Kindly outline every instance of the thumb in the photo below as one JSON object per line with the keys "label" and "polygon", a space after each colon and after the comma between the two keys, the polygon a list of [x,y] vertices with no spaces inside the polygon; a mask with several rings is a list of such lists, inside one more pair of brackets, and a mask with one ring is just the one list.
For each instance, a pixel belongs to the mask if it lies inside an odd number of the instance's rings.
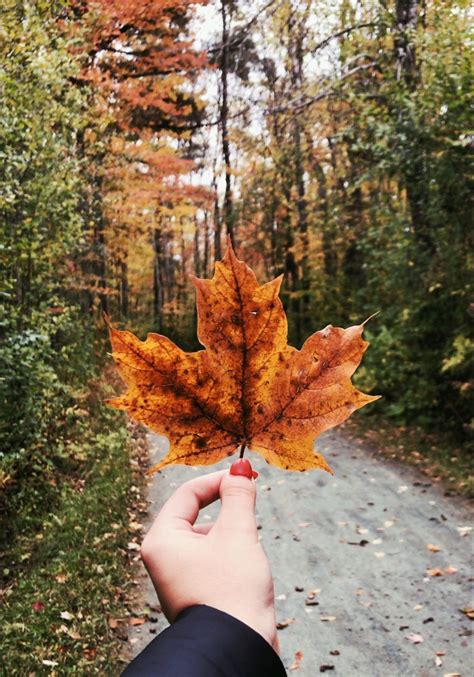
{"label": "thumb", "polygon": [[220,487],[221,509],[214,528],[222,528],[236,532],[251,534],[257,536],[257,529],[255,512],[256,494],[256,487],[254,482],[246,477],[237,475],[233,475],[226,473],[221,480]]}

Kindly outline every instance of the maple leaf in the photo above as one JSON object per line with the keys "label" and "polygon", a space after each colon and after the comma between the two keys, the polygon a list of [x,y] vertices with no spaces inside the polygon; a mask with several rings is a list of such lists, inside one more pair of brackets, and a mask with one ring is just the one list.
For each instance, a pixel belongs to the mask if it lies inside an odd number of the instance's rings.
{"label": "maple leaf", "polygon": [[128,387],[127,393],[107,402],[111,406],[126,410],[130,416],[169,438],[171,446],[166,457],[147,472],[152,473],[170,464],[212,464],[234,453],[239,445],[242,455],[246,447],[261,454],[268,463],[290,470],[320,468],[332,472],[322,455],[313,450],[314,439],[322,432],[346,420],[352,412],[378,398],[358,391],[351,383],[351,377],[358,366],[368,343],[362,339],[363,324],[344,329],[329,326],[309,337],[299,351],[287,344],[287,320],[279,295],[282,276],[260,286],[253,271],[235,256],[230,245],[224,259],[217,263],[214,277],[210,280],[192,278],[197,291],[198,337],[205,350],[189,353],[183,351],[165,336],[151,333],[143,343],[129,331],[120,331],[109,325],[114,360]]}

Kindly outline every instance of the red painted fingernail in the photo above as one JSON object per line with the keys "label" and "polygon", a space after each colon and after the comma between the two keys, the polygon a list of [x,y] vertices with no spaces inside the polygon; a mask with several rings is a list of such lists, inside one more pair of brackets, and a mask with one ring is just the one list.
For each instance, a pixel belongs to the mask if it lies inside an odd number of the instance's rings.
{"label": "red painted fingernail", "polygon": [[236,476],[244,476],[250,479],[255,478],[250,462],[246,459],[241,459],[239,458],[231,465],[230,470],[230,474]]}

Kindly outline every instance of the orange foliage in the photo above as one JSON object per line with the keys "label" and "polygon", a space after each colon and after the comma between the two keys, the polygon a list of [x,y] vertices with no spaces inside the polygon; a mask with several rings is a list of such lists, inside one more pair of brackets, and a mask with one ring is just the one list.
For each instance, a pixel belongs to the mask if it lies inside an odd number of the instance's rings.
{"label": "orange foliage", "polygon": [[107,93],[109,100],[113,101],[114,113],[124,127],[137,131],[144,128],[152,128],[158,131],[165,129],[180,131],[200,106],[194,95],[184,93],[183,85],[194,80],[196,76],[207,64],[206,54],[194,50],[191,40],[185,38],[186,25],[193,7],[200,4],[205,4],[205,0],[88,0],[81,5],[87,7],[89,18],[89,60],[85,75],[86,79]]}
{"label": "orange foliage", "polygon": [[187,354],[164,336],[150,333],[144,343],[129,332],[110,328],[114,359],[128,386],[128,392],[108,402],[111,406],[128,411],[131,416],[159,433],[167,435],[171,443],[169,453],[152,471],[174,463],[208,465],[234,453],[239,445],[258,452],[271,464],[291,470],[321,468],[332,472],[323,457],[312,450],[315,436],[348,418],[352,412],[377,398],[360,392],[351,384],[351,377],[357,367],[368,344],[362,339],[363,325],[342,329],[329,326],[308,338],[300,351],[287,344],[287,320],[279,297],[280,277],[260,287],[251,268],[237,258],[230,247],[224,259],[217,263],[213,280],[193,279],[197,291],[198,335],[205,350]]}

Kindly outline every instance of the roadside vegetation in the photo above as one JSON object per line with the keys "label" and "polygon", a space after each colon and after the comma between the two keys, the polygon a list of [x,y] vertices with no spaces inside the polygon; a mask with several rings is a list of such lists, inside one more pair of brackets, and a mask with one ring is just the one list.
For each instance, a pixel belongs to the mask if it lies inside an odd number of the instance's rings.
{"label": "roadside vegetation", "polygon": [[5,674],[110,674],[117,669],[126,622],[134,610],[127,606],[127,565],[137,554],[133,515],[141,509],[139,471],[144,439],[103,401],[119,388],[109,370],[103,314],[139,333],[161,331],[185,349],[196,349],[196,321],[190,273],[208,278],[225,250],[226,236],[263,281],[284,274],[283,296],[293,346],[327,324],[347,326],[380,312],[367,326],[370,348],[356,379],[363,391],[383,395],[373,415],[359,416],[368,437],[387,441],[386,452],[423,467],[464,493],[472,492],[468,452],[472,439],[472,305],[470,295],[472,253],[470,98],[472,55],[469,51],[469,8],[466,2],[284,0],[272,2],[183,0],[2,0],[0,11],[0,472],[2,611],[0,647]]}

